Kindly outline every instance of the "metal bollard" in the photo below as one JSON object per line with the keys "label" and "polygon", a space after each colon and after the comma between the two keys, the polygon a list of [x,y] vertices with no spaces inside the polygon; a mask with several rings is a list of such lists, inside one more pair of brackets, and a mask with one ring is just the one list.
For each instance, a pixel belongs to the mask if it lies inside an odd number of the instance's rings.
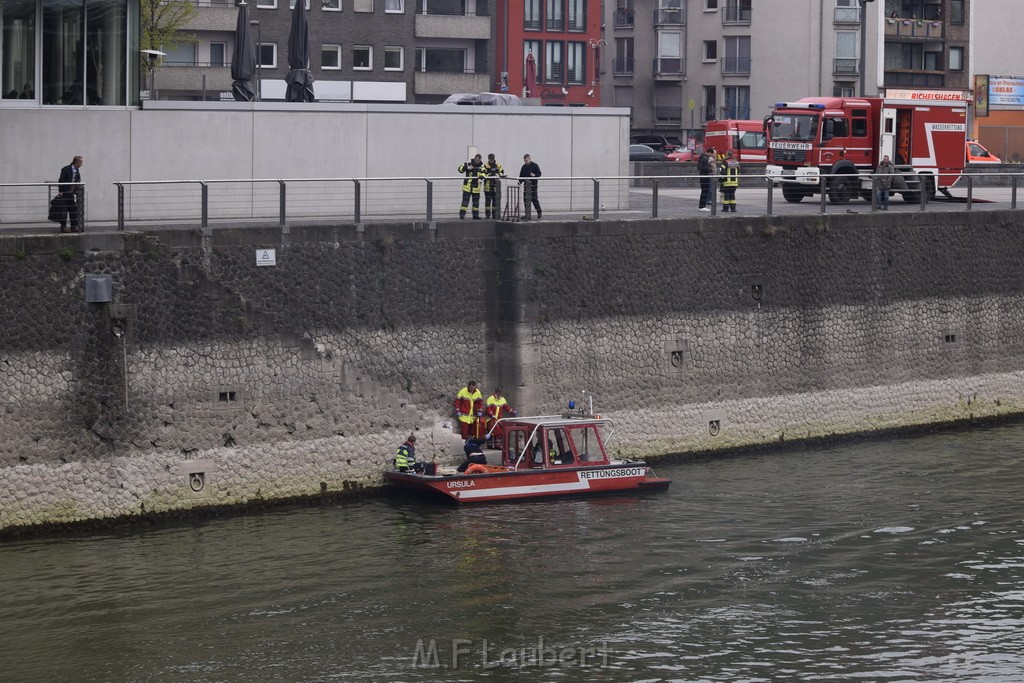
{"label": "metal bollard", "polygon": [[117,187],[118,222],[118,230],[122,232],[125,230],[125,209],[124,204],[125,200],[124,191],[124,186],[120,183],[114,183]]}
{"label": "metal bollard", "polygon": [[201,227],[205,230],[209,227],[208,210],[208,185],[204,182],[200,181],[201,189]]}
{"label": "metal bollard", "polygon": [[1017,201],[1017,187],[1018,177],[1016,174],[1011,177],[1011,209],[1016,209]]}
{"label": "metal bollard", "polygon": [[827,177],[823,174],[820,179],[820,213],[825,215],[826,211],[827,191]]}
{"label": "metal bollard", "polygon": [[878,211],[879,178],[873,176],[871,180],[871,212],[874,213]]}
{"label": "metal bollard", "polygon": [[593,194],[593,216],[594,220],[598,220],[600,213],[600,184],[597,178],[593,178],[594,189]]}
{"label": "metal bollard", "polygon": [[284,180],[279,180],[279,225],[283,228],[286,224],[286,186]]}
{"label": "metal bollard", "polygon": [[427,222],[433,222],[433,183],[430,179],[425,179],[426,185],[426,218]]}
{"label": "metal bollard", "polygon": [[967,181],[967,210],[971,210],[973,201],[973,177],[969,174],[966,175]]}
{"label": "metal bollard", "polygon": [[652,178],[652,218],[658,218],[658,190],[659,186],[657,178]]}
{"label": "metal bollard", "polygon": [[354,222],[358,224],[361,222],[361,182],[357,179],[353,179],[354,187]]}
{"label": "metal bollard", "polygon": [[772,217],[773,213],[773,184],[769,178],[765,177],[765,179],[767,186],[767,215]]}

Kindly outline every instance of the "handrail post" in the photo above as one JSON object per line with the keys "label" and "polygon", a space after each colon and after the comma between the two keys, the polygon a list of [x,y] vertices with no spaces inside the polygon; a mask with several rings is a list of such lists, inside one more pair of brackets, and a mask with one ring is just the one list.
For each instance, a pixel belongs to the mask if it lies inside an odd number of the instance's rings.
{"label": "handrail post", "polygon": [[426,187],[426,218],[427,222],[433,222],[433,182],[429,179],[425,179]]}
{"label": "handrail post", "polygon": [[599,218],[600,210],[600,181],[596,178],[592,178],[593,184],[593,217],[595,221]]}
{"label": "handrail post", "polygon": [[827,187],[827,177],[825,174],[821,174],[820,179],[820,214],[826,214]]}
{"label": "handrail post", "polygon": [[286,224],[286,185],[284,180],[278,180],[279,184],[279,225],[283,228]]}
{"label": "handrail post", "polygon": [[125,228],[124,185],[119,182],[115,182],[117,189],[118,221],[118,229],[120,232],[124,232]]}
{"label": "handrail post", "polygon": [[354,184],[354,222],[358,224],[361,222],[361,182],[357,179],[352,179]]}
{"label": "handrail post", "polygon": [[967,182],[967,210],[971,210],[973,201],[973,178],[971,174],[966,174]]}
{"label": "handrail post", "polygon": [[658,193],[659,187],[658,180],[656,177],[652,179],[652,218],[658,218]]}
{"label": "handrail post", "polygon": [[877,176],[872,176],[871,183],[871,212],[873,213],[877,212],[879,208],[878,203],[879,186],[880,180]]}
{"label": "handrail post", "polygon": [[1011,177],[1011,209],[1016,209],[1017,201],[1018,175],[1014,173]]}
{"label": "handrail post", "polygon": [[208,186],[204,181],[199,181],[201,186],[201,226],[205,231],[209,226]]}
{"label": "handrail post", "polygon": [[928,183],[925,176],[919,174],[919,203],[920,205],[919,210],[922,212],[926,210],[927,196]]}
{"label": "handrail post", "polygon": [[768,216],[773,216],[773,185],[771,181],[767,175],[762,178],[764,178],[767,188],[767,200],[766,207]]}

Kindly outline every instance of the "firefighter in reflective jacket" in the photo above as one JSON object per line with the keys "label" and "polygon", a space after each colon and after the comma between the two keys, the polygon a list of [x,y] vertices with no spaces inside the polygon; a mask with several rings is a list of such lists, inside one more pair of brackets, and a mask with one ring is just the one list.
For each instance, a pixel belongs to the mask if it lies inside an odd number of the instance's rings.
{"label": "firefighter in reflective jacket", "polygon": [[481,155],[477,154],[473,159],[460,165],[458,171],[466,177],[462,187],[462,201],[459,215],[461,219],[465,219],[466,213],[472,200],[472,213],[473,219],[479,219],[479,205],[483,171],[483,164]]}
{"label": "firefighter in reflective jacket", "polygon": [[502,166],[496,160],[495,155],[492,153],[488,155],[488,162],[483,166],[485,203],[485,217],[496,219],[500,218],[500,199],[501,183],[499,179],[507,177]]}
{"label": "firefighter in reflective jacket", "polygon": [[461,437],[465,440],[472,439],[482,439],[483,425],[483,414],[483,397],[477,386],[476,381],[470,381],[466,386],[458,391],[455,401],[455,411],[459,424]]}
{"label": "firefighter in reflective jacket", "polygon": [[398,447],[394,464],[398,471],[405,472],[412,470],[419,471],[420,467],[415,458],[415,445],[416,439],[415,435],[410,435],[404,443]]}
{"label": "firefighter in reflective jacket", "polygon": [[491,396],[486,399],[485,406],[486,421],[485,426],[485,433],[491,433],[491,438],[489,444],[490,448],[502,448],[503,425],[499,424],[497,428],[491,431],[498,419],[519,415],[517,411],[509,405],[500,388],[496,388]]}
{"label": "firefighter in reflective jacket", "polygon": [[739,184],[739,179],[740,165],[734,158],[733,150],[729,150],[726,154],[725,162],[720,165],[720,182],[722,197],[722,208],[723,212],[736,212],[736,190]]}

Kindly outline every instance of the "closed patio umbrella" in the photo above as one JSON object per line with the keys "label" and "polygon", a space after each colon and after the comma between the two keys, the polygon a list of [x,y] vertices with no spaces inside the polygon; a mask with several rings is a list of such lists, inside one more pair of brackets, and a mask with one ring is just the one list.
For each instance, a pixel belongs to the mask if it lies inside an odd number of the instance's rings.
{"label": "closed patio umbrella", "polygon": [[524,97],[535,97],[536,93],[537,67],[532,51],[528,53],[525,64],[524,93]]}
{"label": "closed patio umbrella", "polygon": [[287,85],[286,100],[290,102],[314,102],[313,84],[314,80],[309,69],[309,33],[306,13],[303,7],[303,0],[296,0],[293,11],[291,27],[289,38],[289,49],[288,58],[289,70],[285,77]]}
{"label": "closed patio umbrella", "polygon": [[232,92],[236,101],[252,101],[255,97],[255,92],[252,81],[256,71],[256,61],[255,48],[250,30],[248,9],[244,0],[238,4],[238,14],[235,33],[235,46],[231,62]]}

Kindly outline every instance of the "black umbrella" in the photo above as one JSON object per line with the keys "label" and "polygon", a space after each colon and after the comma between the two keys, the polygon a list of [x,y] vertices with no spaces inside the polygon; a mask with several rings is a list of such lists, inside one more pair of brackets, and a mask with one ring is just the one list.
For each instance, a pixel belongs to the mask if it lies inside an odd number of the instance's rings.
{"label": "black umbrella", "polygon": [[256,61],[255,48],[250,30],[248,10],[244,0],[238,4],[238,14],[235,32],[235,47],[231,64],[231,74],[233,79],[232,90],[235,101],[252,101],[255,97],[252,81],[256,71]]}
{"label": "black umbrella", "polygon": [[306,13],[303,7],[303,0],[296,0],[292,18],[291,28],[289,36],[289,54],[288,58],[289,70],[285,77],[287,85],[286,100],[290,102],[314,102],[313,84],[314,80],[308,68],[310,59],[309,52],[309,34]]}

